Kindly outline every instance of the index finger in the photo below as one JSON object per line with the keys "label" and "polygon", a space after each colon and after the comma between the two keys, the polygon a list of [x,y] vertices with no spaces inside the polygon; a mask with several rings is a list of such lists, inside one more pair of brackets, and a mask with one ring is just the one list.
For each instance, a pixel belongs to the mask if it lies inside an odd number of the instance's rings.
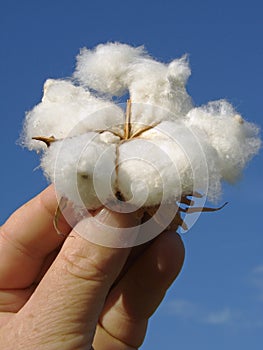
{"label": "index finger", "polygon": [[[13,213],[3,226],[0,229],[0,288],[6,289],[21,288],[25,288],[31,285],[41,269],[43,262],[48,255],[62,244],[64,237],[57,234],[53,224],[53,220],[58,204],[54,188],[52,184],[42,192]],[[65,233],[70,231],[70,226],[64,220],[60,225]]]}

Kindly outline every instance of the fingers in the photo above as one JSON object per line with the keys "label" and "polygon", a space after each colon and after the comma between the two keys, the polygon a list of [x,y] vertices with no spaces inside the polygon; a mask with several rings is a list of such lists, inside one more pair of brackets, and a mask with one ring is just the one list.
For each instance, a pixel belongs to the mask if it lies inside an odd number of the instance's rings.
{"label": "fingers", "polygon": [[[114,281],[120,272],[131,249],[109,248],[93,244],[81,237],[73,231],[68,237],[56,259],[40,283],[29,301],[17,316],[17,320],[28,320],[20,323],[20,333],[26,334],[30,329],[31,335],[31,341],[35,347],[40,350],[43,343],[49,348],[46,343],[47,339],[52,344],[56,344],[57,348],[69,349],[74,348],[82,349],[91,344],[98,318],[104,304],[107,295]],[[98,216],[86,219],[86,230],[98,234],[100,230],[105,234],[110,227],[129,227],[133,225],[135,220],[131,215],[112,213],[104,209]],[[104,225],[98,224],[98,219],[102,221]],[[37,333],[34,334],[35,325],[37,325]],[[25,349],[27,344],[23,344]]]}
{"label": "fingers", "polygon": [[[53,185],[49,187],[19,209],[14,213],[0,229],[0,288],[26,288],[32,283],[38,274],[47,255],[63,243],[64,238],[58,235],[54,229],[53,220],[56,208],[58,204]],[[66,222],[62,222],[63,232],[69,231],[69,226]]]}
{"label": "fingers", "polygon": [[19,311],[24,305],[25,303],[30,297],[34,289],[33,287],[22,290],[9,290],[7,289],[0,291],[0,313],[15,313]]}
{"label": "fingers", "polygon": [[136,349],[142,344],[145,334],[148,320],[160,303],[170,285],[179,273],[183,264],[184,256],[184,246],[179,236],[173,232],[165,232],[159,236],[130,269],[117,286],[111,292],[107,299],[106,304],[99,322],[94,343],[94,348],[106,350],[113,349],[110,345],[113,341],[115,345],[114,350],[125,350]]}

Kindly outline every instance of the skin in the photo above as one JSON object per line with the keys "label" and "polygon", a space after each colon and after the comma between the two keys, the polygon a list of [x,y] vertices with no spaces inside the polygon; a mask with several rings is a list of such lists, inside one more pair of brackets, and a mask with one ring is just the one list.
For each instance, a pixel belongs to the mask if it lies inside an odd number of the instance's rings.
{"label": "skin", "polygon": [[[62,231],[68,233],[66,238],[56,233],[53,224],[53,219],[57,204],[54,188],[50,186],[37,196],[17,210],[0,229],[0,344],[4,350],[51,350],[55,349],[72,350],[88,350],[93,346],[95,350],[127,350],[138,349],[144,341],[148,320],[155,311],[162,300],[167,290],[180,272],[184,258],[184,248],[180,237],[174,232],[164,232],[151,242],[134,248],[110,248],[97,245],[82,238],[60,218],[59,226]],[[104,209],[96,214],[100,220],[108,225],[126,227],[135,224],[136,218],[131,214],[118,214]],[[96,231],[93,220],[89,220],[86,229]]]}

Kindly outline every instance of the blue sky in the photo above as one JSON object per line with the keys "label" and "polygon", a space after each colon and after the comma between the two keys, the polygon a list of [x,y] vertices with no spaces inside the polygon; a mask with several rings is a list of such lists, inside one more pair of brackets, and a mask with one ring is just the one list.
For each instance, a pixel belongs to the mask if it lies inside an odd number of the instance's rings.
{"label": "blue sky", "polygon": [[[130,2],[118,1],[58,0],[34,1],[30,0],[18,1],[1,1],[0,21],[1,62],[0,66],[1,88],[0,112],[1,120],[0,157],[2,166],[0,186],[1,196],[1,207],[0,222],[4,221],[11,212],[46,186],[46,182],[40,170],[36,169],[40,161],[36,155],[20,148],[17,143],[25,112],[33,107],[41,99],[43,82],[48,78],[62,78],[72,74],[75,63],[75,57],[82,46],[92,47],[99,43],[109,41],[119,41],[134,45],[144,44],[151,54],[162,61],[168,61],[185,53],[189,54],[192,73],[188,86],[188,90],[196,105],[220,98],[227,98],[245,118],[262,126],[263,122],[262,102],[263,54],[263,6],[260,0],[183,1],[165,0],[155,2],[134,0]],[[164,303],[151,321],[143,350],[162,349],[214,349],[261,349],[263,340],[263,274],[262,195],[263,157],[261,152],[248,166],[241,181],[235,186],[225,185],[222,201],[230,202],[221,212],[202,214],[192,229],[183,236],[186,247],[186,260],[183,272],[167,295]]]}

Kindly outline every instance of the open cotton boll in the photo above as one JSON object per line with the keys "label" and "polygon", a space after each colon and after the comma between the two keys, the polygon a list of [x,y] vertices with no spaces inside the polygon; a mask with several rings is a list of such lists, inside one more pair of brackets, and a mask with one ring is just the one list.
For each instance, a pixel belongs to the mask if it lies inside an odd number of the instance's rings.
{"label": "open cotton boll", "polygon": [[[191,73],[187,55],[166,64],[152,59],[141,46],[136,48],[121,43],[108,43],[91,50],[83,48],[78,56],[76,70],[71,81],[50,79],[45,83],[43,99],[33,110],[27,113],[23,133],[23,143],[30,149],[43,150],[41,165],[48,179],[54,184],[62,203],[70,202],[68,210],[76,209],[77,219],[88,211],[104,206],[120,212],[135,211],[142,224],[149,223],[145,231],[159,233],[166,229],[187,229],[184,214],[218,210],[222,208],[203,208],[206,198],[215,203],[221,196],[221,180],[232,182],[237,180],[246,164],[259,149],[260,141],[257,128],[237,114],[232,106],[225,101],[210,102],[205,106],[195,108],[186,89],[186,83]],[[110,97],[128,93],[129,97],[125,113]],[[55,224],[60,213],[65,214],[59,204],[59,209],[55,215]],[[141,244],[146,240],[139,235]],[[127,246],[127,242],[122,240],[123,246]],[[140,225],[140,235],[144,231]]]}
{"label": "open cotton boll", "polygon": [[44,86],[44,94],[41,103],[34,107],[33,110],[27,113],[24,128],[23,143],[30,149],[44,149],[45,145],[38,141],[32,139],[32,137],[43,136],[48,137],[52,136],[57,139],[62,139],[66,137],[85,133],[89,131],[112,129],[121,134],[123,129],[119,127],[123,122],[124,118],[123,114],[123,110],[116,105],[109,101],[103,100],[95,97],[81,87],[77,87],[68,81],[48,79]]}
{"label": "open cotton boll", "polygon": [[100,207],[102,202],[108,201],[112,198],[115,198],[113,192],[116,180],[116,172],[115,168],[116,156],[116,142],[118,138],[111,137],[92,132],[52,143],[45,153],[41,161],[41,165],[48,179],[54,184],[59,195],[65,197],[74,203],[77,207],[91,209],[96,209]]}
{"label": "open cotton boll", "polygon": [[130,63],[134,61],[137,57],[146,55],[145,54],[143,46],[135,48],[125,44],[116,43],[100,44],[93,50],[89,50],[85,48],[82,49],[77,57],[77,64],[74,76],[83,86],[93,89],[99,92],[106,93],[110,95],[121,96],[127,89],[127,79],[126,75]]}
{"label": "open cotton boll", "polygon": [[258,136],[258,129],[254,124],[246,122],[240,115],[238,115],[230,104],[223,100],[211,102],[206,106],[196,108],[190,111],[188,115],[188,125],[194,130],[198,128],[204,131],[208,140],[212,147],[217,151],[220,162],[220,171],[223,179],[229,182],[235,182],[240,176],[243,169],[248,161],[258,152],[261,142]]}

